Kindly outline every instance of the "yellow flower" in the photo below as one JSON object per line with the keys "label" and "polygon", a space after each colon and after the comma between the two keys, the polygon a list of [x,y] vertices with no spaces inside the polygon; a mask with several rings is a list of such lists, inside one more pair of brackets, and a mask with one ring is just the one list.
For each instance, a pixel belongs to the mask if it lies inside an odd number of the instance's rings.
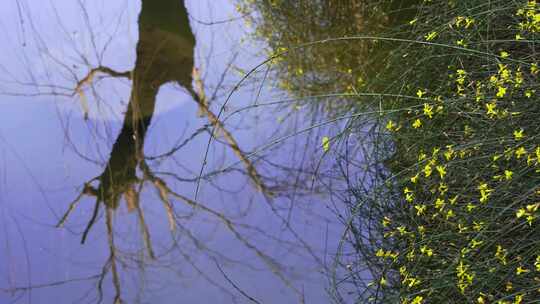
{"label": "yellow flower", "polygon": [[424,115],[428,116],[431,119],[433,116],[433,106],[430,105],[426,103],[424,103],[423,111]]}
{"label": "yellow flower", "polygon": [[527,213],[525,209],[521,208],[516,212],[516,217],[519,218],[523,217],[523,216],[527,215]]}
{"label": "yellow flower", "polygon": [[433,31],[429,33],[424,36],[424,37],[427,41],[431,41],[437,37],[438,33],[435,31]]}
{"label": "yellow flower", "polygon": [[509,57],[509,53],[505,51],[501,51],[500,56],[502,58],[507,58]]}
{"label": "yellow flower", "polygon": [[329,137],[325,136],[322,139],[322,147],[324,152],[328,152],[329,150],[330,145],[329,141]]}
{"label": "yellow flower", "polygon": [[422,205],[416,205],[414,206],[417,211],[417,216],[418,216],[422,215],[425,211],[426,209],[426,205],[420,204]]}
{"label": "yellow flower", "polygon": [[498,86],[498,91],[496,95],[497,97],[501,98],[505,96],[507,91],[507,89],[506,88],[502,86]]}
{"label": "yellow flower", "polygon": [[522,267],[523,266],[520,266],[516,268],[516,273],[517,275],[521,275],[521,274],[530,272],[531,271],[527,269]]}
{"label": "yellow flower", "polygon": [[416,175],[410,178],[410,181],[413,183],[417,183],[419,177],[419,173],[416,174]]}
{"label": "yellow flower", "polygon": [[436,170],[437,170],[439,174],[441,179],[446,175],[446,170],[445,166],[439,165],[437,167],[436,165]]}
{"label": "yellow flower", "polygon": [[507,263],[506,259],[507,255],[507,250],[502,247],[501,245],[497,245],[495,256],[503,265],[506,265]]}
{"label": "yellow flower", "polygon": [[423,302],[423,297],[421,296],[416,296],[411,303],[412,304],[422,304]]}
{"label": "yellow flower", "polygon": [[421,97],[426,94],[426,91],[421,91],[423,90],[419,89],[416,94],[419,98],[423,98]]}
{"label": "yellow flower", "polygon": [[530,204],[526,206],[527,211],[530,212],[536,212],[538,209],[540,205],[540,203],[535,203],[537,204]]}
{"label": "yellow flower", "polygon": [[522,129],[518,130],[520,131],[516,130],[513,132],[514,138],[515,140],[519,140],[523,138],[524,136],[524,130]]}
{"label": "yellow flower", "polygon": [[430,257],[434,254],[433,253],[432,249],[429,248],[425,245],[420,248],[421,253],[426,255],[426,256]]}
{"label": "yellow flower", "polygon": [[416,129],[421,127],[422,125],[422,123],[420,119],[416,119],[413,123],[412,125],[414,129],[415,128]]}
{"label": "yellow flower", "polygon": [[497,115],[497,110],[495,109],[497,105],[496,104],[494,101],[490,103],[486,103],[485,106],[487,110],[487,114],[491,116],[492,117],[496,115]]}
{"label": "yellow flower", "polygon": [[536,75],[539,71],[538,65],[535,63],[534,62],[531,66],[530,70],[531,74]]}
{"label": "yellow flower", "polygon": [[523,147],[518,148],[515,152],[516,156],[516,158],[520,159],[521,157],[527,153],[526,149]]}
{"label": "yellow flower", "polygon": [[479,246],[484,242],[482,241],[478,241],[474,239],[472,239],[470,243],[471,244],[471,248],[473,248],[473,249]]}
{"label": "yellow flower", "polygon": [[465,20],[465,28],[469,28],[474,22],[474,19],[470,17],[466,17]]}
{"label": "yellow flower", "polygon": [[506,283],[505,289],[507,292],[512,290],[513,288],[513,286],[512,281],[511,283],[510,281]]}
{"label": "yellow flower", "polygon": [[392,120],[389,120],[387,124],[386,125],[386,129],[390,131],[393,131],[395,129],[396,125]]}
{"label": "yellow flower", "polygon": [[432,168],[430,164],[426,164],[423,170],[425,177],[429,177],[430,176],[432,172]]}
{"label": "yellow flower", "polygon": [[436,209],[442,210],[442,208],[444,208],[445,203],[444,199],[438,198],[437,199],[435,202],[435,208],[438,208]]}
{"label": "yellow flower", "polygon": [[505,170],[504,173],[506,180],[508,180],[512,179],[513,173],[513,172],[509,170]]}

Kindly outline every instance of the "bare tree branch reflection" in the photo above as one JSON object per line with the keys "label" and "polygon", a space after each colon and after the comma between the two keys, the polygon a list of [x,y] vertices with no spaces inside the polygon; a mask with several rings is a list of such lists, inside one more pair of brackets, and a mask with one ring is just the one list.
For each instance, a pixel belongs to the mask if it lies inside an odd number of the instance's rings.
{"label": "bare tree branch reflection", "polygon": [[[136,51],[136,62],[133,70],[120,72],[102,65],[93,68],[76,83],[71,96],[78,96],[83,108],[85,121],[89,116],[89,107],[85,95],[85,87],[94,90],[95,79],[101,74],[114,78],[123,78],[131,80],[131,91],[121,130],[115,140],[107,161],[101,174],[85,182],[81,191],[72,202],[56,226],[62,228],[84,197],[94,198],[94,209],[81,236],[81,243],[85,244],[92,229],[99,221],[100,210],[104,210],[109,257],[103,267],[97,283],[98,302],[103,301],[105,277],[110,273],[114,290],[114,304],[123,303],[121,266],[127,258],[118,248],[114,222],[114,212],[119,208],[121,201],[125,201],[128,212],[136,212],[145,251],[152,263],[160,258],[161,250],[155,250],[150,227],[142,207],[141,194],[144,185],[152,185],[157,193],[167,217],[168,226],[173,238],[178,230],[194,243],[199,249],[210,250],[181,224],[183,217],[176,214],[175,205],[180,201],[193,212],[200,211],[221,224],[236,240],[252,253],[286,286],[296,294],[300,303],[304,303],[303,292],[287,276],[282,265],[241,232],[239,227],[257,229],[248,225],[237,224],[226,214],[174,191],[159,175],[173,176],[182,182],[198,182],[199,178],[193,178],[176,175],[172,172],[155,172],[147,162],[172,157],[200,134],[207,132],[212,137],[223,137],[225,144],[241,162],[244,168],[241,173],[246,175],[258,191],[269,197],[273,194],[255,165],[222,120],[211,110],[212,100],[217,97],[216,92],[207,97],[200,71],[194,67],[194,56],[195,38],[190,28],[188,15],[182,0],[142,0],[142,8],[138,18],[139,36]],[[186,91],[198,105],[200,115],[208,119],[208,124],[198,129],[187,138],[166,152],[152,157],[144,156],[144,143],[155,112],[156,97],[161,86],[171,82],[176,83]],[[203,273],[176,242],[174,245],[183,257],[199,274]],[[209,252],[209,256],[238,264],[220,252]],[[223,288],[205,273],[204,278],[212,284]],[[206,177],[225,172],[219,171],[207,173]],[[305,249],[310,248],[303,242]],[[212,135],[209,126],[214,130]],[[249,296],[253,302],[259,303]]]}

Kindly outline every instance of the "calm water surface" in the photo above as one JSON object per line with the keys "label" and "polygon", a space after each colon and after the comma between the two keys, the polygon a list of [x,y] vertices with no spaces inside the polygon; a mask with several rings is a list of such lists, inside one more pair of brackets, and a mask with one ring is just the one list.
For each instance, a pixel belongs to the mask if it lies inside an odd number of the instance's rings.
{"label": "calm water surface", "polygon": [[263,64],[241,83],[243,76],[266,59],[266,44],[249,38],[252,30],[229,0],[188,1],[139,1],[19,1],[4,2],[0,7],[0,35],[4,45],[0,52],[0,228],[0,303],[278,303],[330,303],[329,286],[336,252],[343,228],[335,213],[335,207],[322,193],[322,186],[312,180],[314,170],[327,170],[320,144],[320,134],[330,135],[336,123],[309,130],[313,122],[301,107],[288,107],[285,94]]}

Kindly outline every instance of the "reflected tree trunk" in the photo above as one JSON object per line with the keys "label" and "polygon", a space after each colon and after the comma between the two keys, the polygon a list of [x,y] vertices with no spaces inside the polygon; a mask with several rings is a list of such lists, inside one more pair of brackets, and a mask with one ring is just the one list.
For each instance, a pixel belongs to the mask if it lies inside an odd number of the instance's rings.
{"label": "reflected tree trunk", "polygon": [[[107,163],[102,173],[85,183],[84,188],[76,199],[71,204],[57,225],[61,227],[79,202],[85,196],[95,196],[94,211],[82,235],[81,243],[85,243],[87,236],[97,219],[101,205],[105,206],[106,225],[110,255],[102,271],[102,277],[98,286],[101,299],[101,283],[107,272],[111,271],[116,294],[114,303],[122,303],[120,283],[116,260],[118,256],[114,241],[113,220],[112,212],[119,207],[122,196],[125,200],[129,211],[137,210],[137,214],[141,227],[141,232],[149,258],[155,258],[150,235],[139,201],[139,192],[145,180],[151,182],[156,189],[167,213],[170,229],[175,230],[175,220],[169,196],[179,197],[190,206],[194,206],[195,202],[181,196],[172,191],[163,180],[153,174],[144,157],[144,142],[153,117],[156,104],[156,99],[160,86],[172,82],[184,88],[199,106],[199,112],[208,119],[211,125],[224,136],[229,146],[245,166],[248,175],[260,191],[264,192],[265,188],[254,166],[241,149],[231,133],[227,131],[217,115],[210,110],[204,94],[202,82],[198,75],[198,70],[194,68],[194,57],[195,37],[190,27],[188,14],[183,1],[175,0],[142,0],[142,6],[138,21],[139,31],[139,38],[136,49],[136,60],[134,70],[125,72],[116,71],[108,67],[100,66],[93,69],[77,84],[73,94],[82,95],[82,87],[91,83],[96,73],[103,73],[113,77],[123,77],[132,80],[132,87],[127,108],[121,129],[114,143]],[[203,209],[214,216],[222,215],[210,209]],[[230,227],[230,222],[225,222],[226,226],[237,236],[238,232]],[[195,76],[196,90],[191,86]],[[257,254],[269,260],[262,252]]]}

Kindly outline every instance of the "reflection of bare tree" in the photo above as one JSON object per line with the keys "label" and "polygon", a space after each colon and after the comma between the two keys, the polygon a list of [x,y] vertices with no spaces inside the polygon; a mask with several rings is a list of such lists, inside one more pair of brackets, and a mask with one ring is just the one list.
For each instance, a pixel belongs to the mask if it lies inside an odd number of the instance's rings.
{"label": "reflection of bare tree", "polygon": [[[102,173],[86,182],[81,192],[71,204],[56,226],[61,228],[83,197],[90,196],[95,198],[94,209],[82,235],[81,243],[85,242],[90,231],[97,220],[101,207],[105,207],[105,221],[110,255],[103,268],[98,284],[100,300],[102,296],[102,282],[110,270],[115,291],[115,303],[121,303],[121,283],[118,267],[119,254],[115,242],[113,223],[113,213],[123,197],[129,211],[136,211],[141,228],[141,233],[148,256],[152,259],[156,258],[149,229],[139,199],[143,184],[150,183],[155,187],[168,217],[169,227],[172,232],[178,228],[171,198],[186,204],[193,209],[200,210],[223,224],[236,240],[255,253],[272,272],[296,293],[302,295],[282,273],[278,264],[238,231],[234,223],[224,214],[186,197],[172,190],[165,181],[153,173],[144,156],[144,146],[145,138],[153,117],[158,90],[164,83],[175,82],[185,89],[199,106],[199,113],[207,118],[210,124],[225,140],[227,145],[244,165],[246,174],[255,185],[257,189],[265,194],[270,194],[252,162],[242,150],[233,135],[226,129],[224,124],[211,110],[204,93],[203,84],[198,70],[194,68],[194,54],[195,38],[190,28],[187,13],[182,1],[170,0],[142,0],[142,9],[139,16],[139,40],[137,46],[135,67],[132,71],[120,72],[104,66],[99,66],[93,69],[77,83],[74,92],[84,98],[83,87],[91,84],[95,76],[100,73],[113,77],[121,77],[131,80],[132,86],[128,105],[121,130],[114,143],[107,163]],[[196,88],[191,88],[194,80]]]}

